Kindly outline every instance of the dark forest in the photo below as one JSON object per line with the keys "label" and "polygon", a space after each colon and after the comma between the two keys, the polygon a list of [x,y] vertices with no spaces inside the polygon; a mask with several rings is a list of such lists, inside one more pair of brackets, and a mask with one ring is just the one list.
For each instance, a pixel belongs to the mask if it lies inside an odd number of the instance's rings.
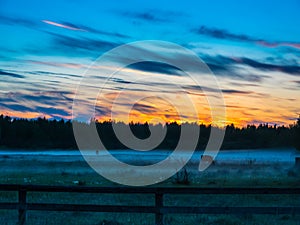
{"label": "dark forest", "polygon": [[[48,120],[44,118],[40,118],[31,120],[25,119],[17,119],[2,115],[0,117],[0,148],[5,149],[77,149],[76,141],[73,134],[72,121],[58,120]],[[224,141],[221,149],[246,149],[269,148],[285,148],[294,147],[300,150],[300,117],[294,124],[287,126],[271,126],[267,124],[261,124],[257,126],[253,125],[248,125],[242,128],[235,127],[234,125],[229,125],[225,128],[217,128],[220,129],[226,129]],[[108,121],[100,122],[96,121],[96,125],[99,136],[107,149],[127,149],[116,137],[112,128],[113,123],[124,126],[129,126],[134,135],[139,138],[144,139],[150,135],[149,126],[159,126],[158,129],[167,129],[166,135],[163,141],[157,147],[157,149],[167,149],[171,150],[175,148],[178,142],[180,135],[181,125],[174,122],[167,123],[164,125],[158,125],[134,123],[127,124]],[[200,126],[200,133],[197,146],[198,151],[205,148],[210,134],[211,125],[183,124],[186,126]],[[85,128],[87,128],[91,125],[84,123],[79,124]]]}

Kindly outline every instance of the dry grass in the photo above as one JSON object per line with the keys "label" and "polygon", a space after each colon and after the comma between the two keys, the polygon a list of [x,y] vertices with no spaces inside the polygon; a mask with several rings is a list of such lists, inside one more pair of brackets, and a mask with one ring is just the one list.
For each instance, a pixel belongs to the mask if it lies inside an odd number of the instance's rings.
{"label": "dry grass", "polygon": [[[81,184],[92,186],[115,186],[115,184],[103,178],[87,166],[85,162],[80,160],[74,161],[69,160],[59,161],[41,160],[22,158],[6,157],[0,159],[0,167],[3,171],[0,175],[0,183],[19,184],[75,185]],[[188,186],[203,187],[247,187],[251,186],[258,187],[299,187],[300,181],[299,171],[291,165],[281,164],[256,164],[252,162],[239,165],[235,164],[217,164],[200,174],[197,170],[197,165],[187,165],[187,170],[189,182]],[[149,225],[154,223],[154,216],[150,214],[106,213],[48,212],[42,212],[30,211],[28,215],[27,225],[55,225],[59,224],[90,225],[123,225],[128,224]],[[259,206],[263,205],[270,206],[300,206],[300,196],[282,195],[278,196],[272,195],[265,196],[251,195],[220,195],[176,196],[166,195],[165,200],[166,205],[212,206]],[[165,215],[165,225],[203,224],[216,225],[220,224],[229,225],[271,225],[288,225],[300,225],[300,216],[286,215],[271,216],[267,215],[247,215],[243,216],[223,215]],[[110,194],[42,193],[32,193],[28,195],[28,202],[98,204],[139,205],[153,205],[154,201],[151,195],[140,195]],[[17,224],[17,211],[0,210],[0,225]],[[0,192],[0,202],[17,201],[17,193]],[[174,182],[178,178],[175,176],[157,185],[169,187],[180,186]]]}

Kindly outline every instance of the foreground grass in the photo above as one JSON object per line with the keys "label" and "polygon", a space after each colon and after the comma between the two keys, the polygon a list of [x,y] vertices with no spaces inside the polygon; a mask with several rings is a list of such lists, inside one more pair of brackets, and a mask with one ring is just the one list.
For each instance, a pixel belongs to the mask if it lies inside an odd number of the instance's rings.
{"label": "foreground grass", "polygon": [[[300,184],[300,169],[290,167],[283,169],[276,174],[268,173],[262,173],[261,170],[276,170],[276,168],[271,168],[260,166],[252,169],[248,167],[236,169],[231,169],[219,167],[213,170],[208,170],[200,173],[196,171],[191,172],[187,169],[188,173],[189,187],[298,187]],[[53,185],[77,185],[96,186],[117,186],[119,185],[104,178],[92,170],[81,172],[77,171],[73,172],[67,171],[64,169],[59,169],[55,172],[51,172],[51,166],[49,166],[49,171],[45,173],[41,172],[37,169],[32,171],[8,171],[0,173],[0,184],[30,184]],[[154,186],[172,187],[177,186],[186,186],[182,185],[176,184],[176,178],[173,176],[165,181]]]}
{"label": "foreground grass", "polygon": [[[300,187],[300,173],[298,168],[276,164],[272,165],[259,165],[248,164],[244,165],[216,165],[201,173],[191,165],[187,167],[190,185],[180,185],[175,182],[175,176],[155,186],[174,187],[182,186],[193,187]],[[23,159],[18,161],[2,159],[0,166],[2,170],[0,177],[0,183],[15,184],[71,185],[102,186],[116,186],[118,185],[105,179],[92,170],[82,161],[55,162]],[[51,212],[28,211],[27,225],[55,225],[59,224],[90,225],[149,225],[154,224],[154,215],[148,214],[106,213]],[[170,206],[174,205],[203,206],[300,206],[300,196],[296,195],[199,195],[187,195],[183,196],[173,195],[166,195],[164,201],[165,205]],[[249,215],[240,216],[228,215],[166,215],[164,221],[165,225],[188,225],[193,224],[202,225],[268,225],[272,224],[277,225],[300,225],[300,217],[292,215]],[[152,195],[99,194],[64,193],[28,193],[28,202],[82,204],[135,205],[143,205],[147,206],[154,205],[154,200]],[[0,210],[0,225],[17,224],[17,211]],[[0,202],[12,202],[17,201],[17,193],[5,192],[0,192]]]}
{"label": "foreground grass", "polygon": [[[154,216],[147,214],[138,214],[116,213],[87,213],[65,212],[42,212],[30,211],[28,213],[26,225],[75,225],[142,225],[154,225]],[[166,215],[164,221],[164,225],[185,225],[183,224],[192,225],[271,225],[299,225],[300,216],[284,215],[273,216],[257,215],[246,215],[242,216],[226,215]],[[0,211],[0,225],[16,225],[17,212],[9,211],[4,212]]]}

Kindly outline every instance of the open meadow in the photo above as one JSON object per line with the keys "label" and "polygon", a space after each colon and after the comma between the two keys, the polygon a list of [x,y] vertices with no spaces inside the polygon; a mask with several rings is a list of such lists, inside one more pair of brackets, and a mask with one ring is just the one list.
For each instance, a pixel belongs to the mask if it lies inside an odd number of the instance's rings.
{"label": "open meadow", "polygon": [[[286,150],[266,150],[232,151],[221,152],[213,165],[203,172],[198,172],[198,161],[200,153],[196,153],[185,168],[188,175],[188,184],[183,183],[183,174],[182,172],[155,186],[170,187],[299,187],[300,181],[299,168],[294,167],[294,150],[288,149]],[[9,155],[3,150],[0,155],[0,165],[1,171],[0,184],[28,184],[90,186],[110,187],[119,185],[105,179],[92,170],[77,151],[71,151],[68,156],[65,151],[31,152],[15,152]],[[27,224],[78,224],[104,225],[133,224],[140,225],[153,224],[154,215],[150,214],[106,213],[44,212],[28,211]],[[165,196],[165,205],[206,206],[300,206],[300,195],[269,195],[265,196],[249,194],[250,195],[186,195],[182,196],[170,195]],[[148,195],[137,194],[133,197],[127,194],[100,194],[66,193],[29,193],[28,202],[97,204],[140,205],[150,206],[154,204],[154,200]],[[164,220],[165,224],[234,224],[300,224],[299,216],[291,215],[254,215],[250,214],[245,216],[223,215],[171,215],[166,215]],[[140,155],[115,151],[115,155],[120,159],[137,165],[141,160],[152,162],[158,160],[163,154],[148,156],[144,158]],[[0,210],[0,224],[16,224],[17,218],[17,211]],[[17,201],[17,193],[1,192],[0,198],[1,202]]]}

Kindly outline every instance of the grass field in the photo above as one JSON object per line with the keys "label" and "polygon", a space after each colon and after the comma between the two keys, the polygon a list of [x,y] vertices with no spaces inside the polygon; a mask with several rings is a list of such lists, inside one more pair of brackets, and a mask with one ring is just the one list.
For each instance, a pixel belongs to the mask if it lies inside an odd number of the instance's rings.
{"label": "grass field", "polygon": [[[17,184],[75,185],[98,186],[118,186],[103,178],[95,172],[81,159],[70,159],[63,157],[58,157],[54,159],[22,156],[1,156],[0,161],[1,172],[0,177],[0,183]],[[197,165],[191,164],[186,166],[189,175],[190,187],[295,187],[299,187],[300,181],[299,168],[295,168],[292,164],[280,163],[257,163],[248,161],[240,164],[224,163],[217,163],[202,173],[197,171]],[[132,224],[141,225],[154,224],[154,215],[148,214],[106,213],[48,212],[42,212],[28,211],[27,224],[33,224],[42,225],[46,224],[103,225],[123,225]],[[266,196],[258,195],[188,195],[184,196],[166,195],[164,205],[214,206],[300,206],[300,196],[290,195],[270,195]],[[208,224],[213,225],[222,224],[226,225],[245,224],[253,225],[276,224],[285,224],[299,225],[300,217],[292,215],[249,215],[244,216],[224,215],[166,215],[164,221],[166,225],[197,224]],[[153,205],[155,200],[149,195],[142,195],[138,194],[134,196],[123,194],[93,194],[59,193],[28,193],[28,202],[59,203],[102,204],[133,205]],[[17,211],[0,210],[0,224],[17,224]],[[17,201],[17,194],[9,192],[0,192],[0,201]],[[175,183],[177,178],[173,177],[157,185],[170,187],[185,186]]]}

